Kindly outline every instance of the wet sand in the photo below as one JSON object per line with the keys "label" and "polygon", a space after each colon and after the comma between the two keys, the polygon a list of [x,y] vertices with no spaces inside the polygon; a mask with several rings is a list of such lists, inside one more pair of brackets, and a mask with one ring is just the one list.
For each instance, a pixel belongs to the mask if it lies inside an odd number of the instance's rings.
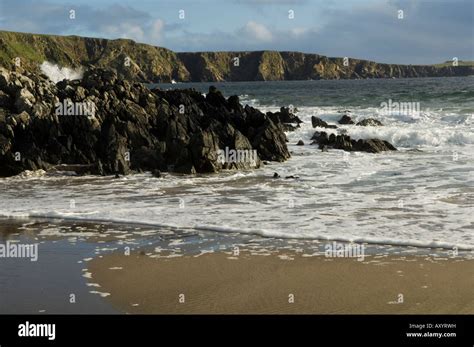
{"label": "wet sand", "polygon": [[92,275],[91,282],[100,284],[97,290],[112,294],[105,299],[121,312],[134,313],[244,313],[257,314],[261,313],[374,314],[451,314],[474,314],[474,259],[443,259],[426,256],[368,256],[363,263],[354,258],[327,258],[323,256],[306,257],[299,253],[290,254],[252,255],[243,252],[237,257],[221,252],[196,256],[185,256],[169,258],[151,258],[143,254],[133,253],[128,256],[121,254],[111,254],[93,260],[88,264]]}

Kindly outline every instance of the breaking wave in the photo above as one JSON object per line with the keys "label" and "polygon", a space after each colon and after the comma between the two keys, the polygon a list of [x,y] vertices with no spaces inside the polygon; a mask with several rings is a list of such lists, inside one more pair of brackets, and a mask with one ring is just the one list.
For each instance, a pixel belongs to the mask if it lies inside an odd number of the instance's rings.
{"label": "breaking wave", "polygon": [[45,60],[40,66],[41,71],[53,82],[56,83],[65,79],[69,80],[73,80],[82,79],[84,71],[82,67],[74,69],[66,67],[61,67],[56,64],[51,63]]}

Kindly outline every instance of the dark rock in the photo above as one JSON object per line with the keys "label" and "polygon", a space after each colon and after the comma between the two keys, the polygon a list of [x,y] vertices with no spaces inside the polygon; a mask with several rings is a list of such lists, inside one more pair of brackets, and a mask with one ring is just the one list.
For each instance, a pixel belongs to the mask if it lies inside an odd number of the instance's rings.
{"label": "dark rock", "polygon": [[318,117],[314,116],[311,117],[312,126],[313,128],[320,127],[327,127],[328,123],[322,120]]}
{"label": "dark rock", "polygon": [[161,178],[162,176],[162,174],[160,170],[156,169],[152,171],[152,175],[157,178]]}
{"label": "dark rock", "polygon": [[192,175],[197,173],[197,172],[193,164],[189,162],[187,162],[180,165],[176,166],[175,166],[173,171],[177,173],[186,174],[190,174]]}
{"label": "dark rock", "polygon": [[280,175],[279,174],[275,172],[273,175],[273,178],[280,178]]}
{"label": "dark rock", "polygon": [[319,127],[328,128],[332,128],[336,129],[338,127],[335,125],[330,125],[326,122],[322,120],[319,117],[313,116],[311,118],[313,128]]}
{"label": "dark rock", "polygon": [[206,100],[211,104],[215,106],[228,106],[227,101],[220,91],[214,86],[210,86],[208,94],[206,96]]}
{"label": "dark rock", "polygon": [[[13,175],[27,169],[47,169],[59,165],[75,165],[80,174],[125,175],[135,171],[145,171],[158,172],[169,171],[186,174],[216,172],[225,169],[251,169],[260,167],[261,161],[284,161],[290,157],[286,144],[285,126],[279,117],[298,123],[298,119],[283,108],[277,116],[269,117],[253,107],[241,105],[237,96],[232,96],[227,99],[216,88],[211,87],[206,97],[194,89],[164,91],[159,89],[150,90],[140,83],[131,83],[118,79],[114,71],[92,68],[85,72],[82,80],[72,81],[64,80],[55,85],[40,75],[29,74],[25,75],[0,69],[1,100],[0,115],[0,176]],[[73,115],[57,112],[66,101],[73,105],[91,103],[96,111],[92,114],[74,113]],[[256,152],[249,160],[222,163],[218,156],[225,148],[247,154]],[[21,160],[14,161],[14,152],[21,152]]]}
{"label": "dark rock", "polygon": [[239,97],[236,95],[232,95],[234,96],[230,96],[227,100],[227,103],[230,110],[234,111],[235,113],[242,114],[243,112],[243,108],[241,104],[240,103]]}
{"label": "dark rock", "polygon": [[12,102],[10,96],[6,93],[1,90],[0,91],[0,107],[10,108]]}
{"label": "dark rock", "polygon": [[36,101],[36,99],[32,93],[27,89],[25,88],[21,88],[17,93],[15,101],[15,104],[17,112],[20,113],[24,111],[31,112],[33,105]]}
{"label": "dark rock", "polygon": [[0,134],[0,155],[4,156],[5,155],[10,151],[11,147],[11,143],[9,139],[4,136]]}
{"label": "dark rock", "polygon": [[316,131],[313,135],[311,139],[312,140],[316,140],[318,143],[325,142],[325,144],[328,140],[328,136],[326,132],[324,132]]}
{"label": "dark rock", "polygon": [[281,122],[279,123],[295,124],[300,125],[298,124],[303,123],[300,118],[293,114],[288,107],[281,107],[279,112],[267,112],[267,116],[269,117],[276,123]]}
{"label": "dark rock", "polygon": [[[253,148],[257,150],[261,159],[271,161],[277,161],[282,162],[291,157],[286,145],[287,140],[283,129],[279,123],[275,124],[266,116],[260,113],[262,115],[258,115],[258,118],[263,117],[263,123],[257,127],[250,129],[247,133],[245,133],[251,142]],[[254,116],[249,116],[251,123]],[[255,110],[251,114],[255,115]],[[260,119],[259,121],[256,125],[260,123]]]}
{"label": "dark rock", "polygon": [[299,140],[297,144],[296,145],[300,146],[304,146],[305,145],[303,141],[304,140]]}
{"label": "dark rock", "polygon": [[356,124],[358,126],[383,126],[383,124],[379,121],[376,119],[370,118],[368,118],[361,121]]}
{"label": "dark rock", "polygon": [[0,67],[0,90],[6,91],[7,90],[10,83],[10,72],[4,68],[2,67]]}
{"label": "dark rock", "polygon": [[323,151],[327,151],[328,148],[341,149],[347,151],[360,151],[365,152],[376,153],[384,151],[396,150],[396,148],[388,142],[383,140],[375,139],[363,140],[361,139],[356,141],[352,139],[347,135],[339,135],[331,134],[328,136],[326,132],[320,132],[316,131],[311,139],[315,141],[311,144],[318,144],[320,149]]}
{"label": "dark rock", "polygon": [[299,179],[299,177],[297,176],[292,175],[288,176],[285,176],[285,179]]}
{"label": "dark rock", "polygon": [[286,132],[294,131],[300,127],[300,125],[299,124],[295,126],[291,124],[285,123],[281,123],[281,125],[282,129]]}
{"label": "dark rock", "polygon": [[374,153],[376,153],[384,151],[390,151],[397,150],[393,145],[386,141],[378,139],[370,139],[368,140],[358,140],[354,145],[354,150],[359,151]]}
{"label": "dark rock", "polygon": [[347,115],[343,115],[339,121],[337,122],[340,124],[354,124],[354,121]]}
{"label": "dark rock", "polygon": [[333,148],[337,149],[341,149],[347,151],[353,151],[351,139],[349,136],[345,135],[337,135],[334,142],[333,147]]}

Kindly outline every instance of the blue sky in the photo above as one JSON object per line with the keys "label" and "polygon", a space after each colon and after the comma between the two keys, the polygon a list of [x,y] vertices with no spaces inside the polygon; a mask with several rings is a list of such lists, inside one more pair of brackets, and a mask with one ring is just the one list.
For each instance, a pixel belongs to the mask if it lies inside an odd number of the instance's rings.
{"label": "blue sky", "polygon": [[[0,29],[27,32],[112,38],[129,38],[137,41],[165,47],[178,51],[255,50],[271,49],[276,50],[293,50],[333,56],[345,56],[391,63],[423,64],[442,62],[456,57],[461,60],[474,60],[474,0],[232,0],[192,0],[123,1],[103,0],[89,1],[81,0],[69,1],[47,0],[0,0]],[[69,19],[70,9],[75,10],[76,19]],[[180,10],[184,10],[185,19],[179,19]],[[399,10],[403,10],[403,19],[398,18]],[[294,19],[289,18],[290,11],[294,12]]]}

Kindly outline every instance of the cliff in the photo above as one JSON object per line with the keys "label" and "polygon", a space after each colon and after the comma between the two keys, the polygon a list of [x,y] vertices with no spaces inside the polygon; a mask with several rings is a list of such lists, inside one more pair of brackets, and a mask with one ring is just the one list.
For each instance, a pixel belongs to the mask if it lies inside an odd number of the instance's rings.
{"label": "cliff", "polygon": [[332,58],[320,55],[295,52],[262,51],[246,52],[210,52],[176,53],[170,50],[124,39],[112,40],[72,36],[43,35],[0,31],[0,65],[9,68],[13,67],[15,58],[20,58],[22,67],[30,71],[35,70],[44,60],[68,67],[91,66],[115,69],[120,78],[143,82],[169,82],[173,80],[184,82],[217,81],[261,81],[284,80],[334,79],[383,78],[462,76],[474,75],[474,65],[461,63],[455,67],[448,64],[430,65],[409,65],[381,64],[370,61],[349,58],[347,67],[342,58]]}

